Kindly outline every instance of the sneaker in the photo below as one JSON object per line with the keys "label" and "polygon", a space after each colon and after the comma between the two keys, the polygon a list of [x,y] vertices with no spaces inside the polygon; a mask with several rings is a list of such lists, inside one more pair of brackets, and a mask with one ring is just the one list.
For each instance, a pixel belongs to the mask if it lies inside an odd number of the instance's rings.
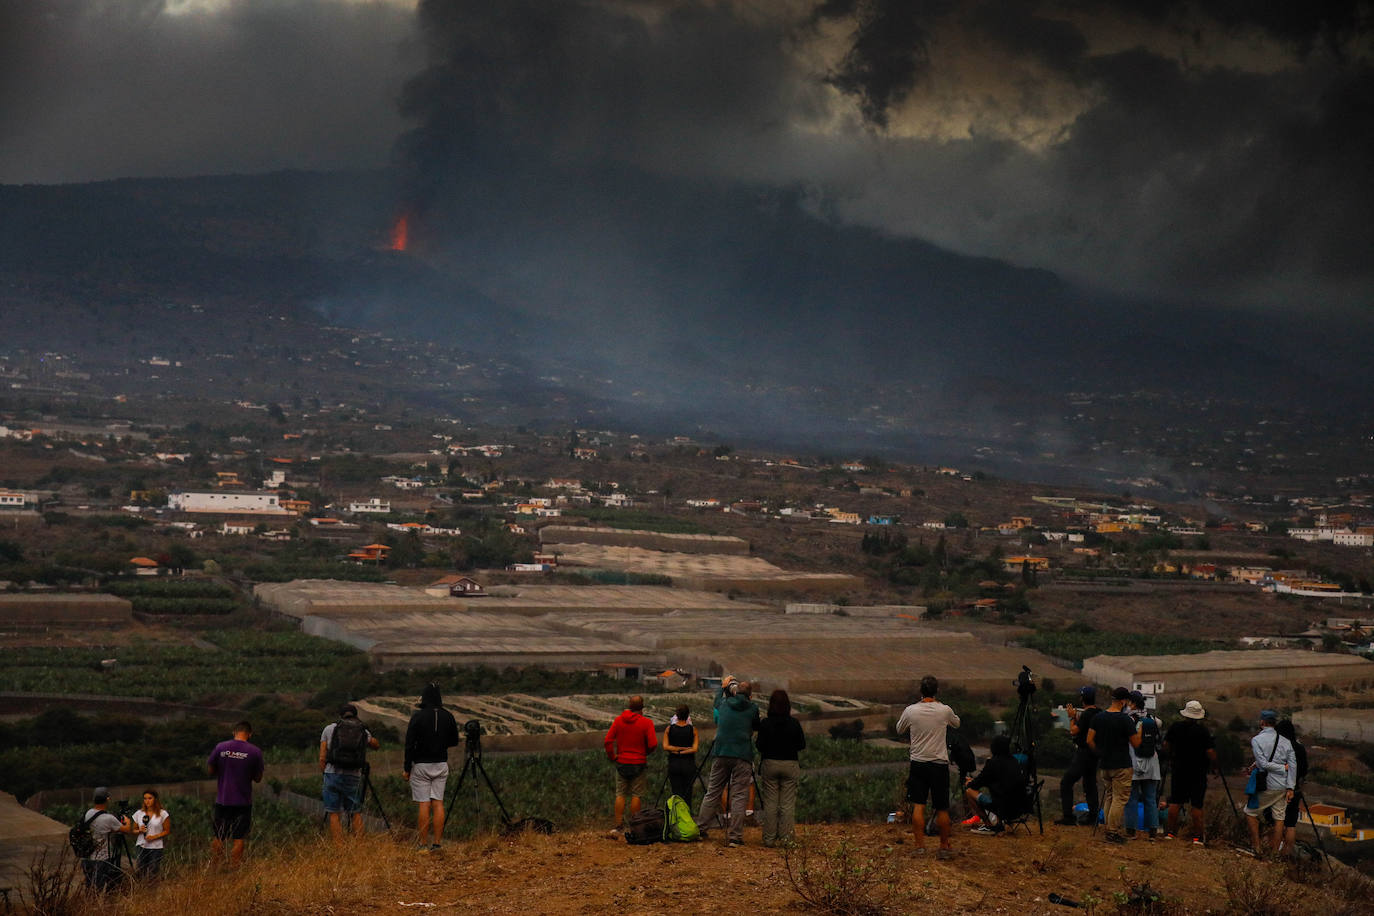
{"label": "sneaker", "polygon": [[994,827],[998,826],[1000,822],[998,815],[992,811],[987,812],[987,818],[988,824]]}
{"label": "sneaker", "polygon": [[1176,835],[1172,833],[1166,833],[1162,836],[1164,840],[1172,840],[1176,839]]}
{"label": "sneaker", "polygon": [[623,829],[621,826],[617,826],[610,829],[607,834],[608,838],[617,839],[622,835]]}
{"label": "sneaker", "polygon": [[438,843],[430,844],[429,850],[432,852],[440,852],[442,849],[442,845]]}
{"label": "sneaker", "polygon": [[975,827],[982,823],[981,817],[974,815],[960,822],[961,826],[968,827]]}
{"label": "sneaker", "polygon": [[421,854],[429,854],[432,850],[432,846],[421,845],[416,848],[416,853]]}
{"label": "sneaker", "polygon": [[1199,846],[1205,846],[1204,842],[1201,838],[1197,837],[1192,837],[1192,845]]}
{"label": "sneaker", "polygon": [[974,835],[983,836],[994,836],[998,835],[999,831],[991,827],[985,826],[980,826],[970,832]]}
{"label": "sneaker", "polygon": [[1135,828],[1125,828],[1125,834],[1126,838],[1134,838],[1137,832]]}
{"label": "sneaker", "polygon": [[1125,844],[1126,840],[1121,834],[1110,831],[1104,834],[1104,839],[1108,842],[1120,845]]}
{"label": "sneaker", "polygon": [[727,848],[739,848],[745,845],[742,840],[730,840],[727,844]]}

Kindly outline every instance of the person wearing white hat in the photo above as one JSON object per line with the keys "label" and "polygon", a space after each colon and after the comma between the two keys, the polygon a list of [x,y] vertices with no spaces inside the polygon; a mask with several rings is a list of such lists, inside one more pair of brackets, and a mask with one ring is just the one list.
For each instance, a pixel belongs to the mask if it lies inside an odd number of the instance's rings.
{"label": "person wearing white hat", "polygon": [[1172,781],[1168,799],[1168,813],[1165,839],[1175,839],[1180,806],[1189,805],[1193,844],[1201,845],[1205,843],[1203,812],[1208,773],[1216,768],[1217,760],[1214,738],[1202,721],[1207,713],[1198,700],[1189,700],[1180,712],[1182,718],[1171,725],[1164,737],[1163,750],[1172,760]]}

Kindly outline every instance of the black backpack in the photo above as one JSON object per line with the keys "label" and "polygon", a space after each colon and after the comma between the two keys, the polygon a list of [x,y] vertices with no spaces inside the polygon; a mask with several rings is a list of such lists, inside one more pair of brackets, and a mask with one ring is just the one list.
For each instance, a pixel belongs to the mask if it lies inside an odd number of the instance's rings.
{"label": "black backpack", "polygon": [[976,768],[976,757],[967,740],[954,728],[946,726],[946,745],[949,759],[962,774],[972,773]]}
{"label": "black backpack", "polygon": [[69,844],[75,856],[81,859],[89,859],[93,854],[96,847],[95,839],[91,830],[91,824],[102,812],[98,811],[89,818],[81,818],[69,831]]}
{"label": "black backpack", "polygon": [[624,836],[627,843],[633,845],[645,845],[663,841],[665,814],[663,807],[654,807],[644,809],[627,817]]}
{"label": "black backpack", "polygon": [[1159,742],[1159,726],[1153,717],[1147,715],[1141,719],[1141,743],[1135,750],[1136,757],[1140,759],[1149,758],[1155,756]]}
{"label": "black backpack", "polygon": [[367,730],[355,716],[347,716],[336,723],[331,737],[326,760],[338,770],[357,770],[362,768],[365,763],[368,738]]}

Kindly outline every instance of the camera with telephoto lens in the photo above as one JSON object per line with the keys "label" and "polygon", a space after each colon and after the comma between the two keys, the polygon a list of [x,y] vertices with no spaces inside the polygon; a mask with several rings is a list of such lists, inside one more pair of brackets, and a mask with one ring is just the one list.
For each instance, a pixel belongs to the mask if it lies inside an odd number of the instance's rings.
{"label": "camera with telephoto lens", "polygon": [[726,693],[732,697],[738,695],[739,691],[739,680],[732,680],[725,688]]}
{"label": "camera with telephoto lens", "polygon": [[1033,694],[1037,689],[1032,671],[1028,666],[1023,665],[1021,673],[1017,677],[1012,683],[1016,687],[1018,695],[1023,698],[1026,698]]}

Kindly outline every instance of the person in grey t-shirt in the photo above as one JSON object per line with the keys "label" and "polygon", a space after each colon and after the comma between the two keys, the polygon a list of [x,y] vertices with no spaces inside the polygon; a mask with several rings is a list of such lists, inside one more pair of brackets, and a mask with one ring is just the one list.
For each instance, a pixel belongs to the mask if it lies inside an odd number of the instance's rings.
{"label": "person in grey t-shirt", "polygon": [[940,837],[939,858],[950,858],[953,854],[950,842],[948,752],[946,742],[946,727],[958,727],[961,721],[951,708],[935,699],[939,681],[929,674],[920,681],[922,700],[905,708],[894,729],[898,735],[910,732],[910,760],[906,799],[912,804],[912,820],[915,849],[924,852],[926,803],[928,798],[936,812],[935,818]]}

